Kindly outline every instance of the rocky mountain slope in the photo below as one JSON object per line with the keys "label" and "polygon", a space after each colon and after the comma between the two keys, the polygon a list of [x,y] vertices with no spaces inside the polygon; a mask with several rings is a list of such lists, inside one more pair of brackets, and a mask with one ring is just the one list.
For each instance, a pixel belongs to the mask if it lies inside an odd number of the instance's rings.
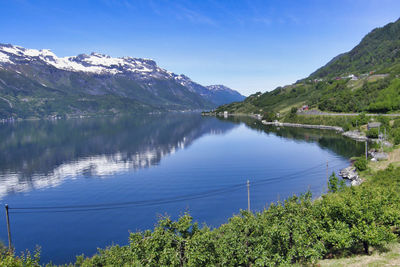
{"label": "rocky mountain slope", "polygon": [[239,101],[245,98],[238,93],[228,88],[221,89],[218,94],[213,90],[194,82],[185,75],[178,75],[161,68],[153,60],[129,57],[115,58],[98,53],[84,54],[76,56],[59,58],[49,50],[42,50],[28,49],[17,46],[0,44],[0,118],[19,117],[23,118],[32,117],[40,117],[52,115],[78,114],[136,112],[206,109],[234,101]]}
{"label": "rocky mountain slope", "polygon": [[299,108],[304,105],[311,109],[315,108],[323,111],[344,112],[364,112],[383,113],[400,111],[400,19],[395,22],[390,23],[383,27],[375,29],[365,36],[360,43],[350,51],[337,56],[325,65],[317,70],[308,77],[293,84],[277,88],[273,91],[251,95],[242,102],[225,105],[218,108],[217,112],[226,111],[233,113],[287,113],[292,107]]}
{"label": "rocky mountain slope", "polygon": [[211,85],[206,87],[210,92],[208,99],[214,103],[221,105],[227,103],[243,101],[245,97],[236,91],[229,88],[223,85]]}

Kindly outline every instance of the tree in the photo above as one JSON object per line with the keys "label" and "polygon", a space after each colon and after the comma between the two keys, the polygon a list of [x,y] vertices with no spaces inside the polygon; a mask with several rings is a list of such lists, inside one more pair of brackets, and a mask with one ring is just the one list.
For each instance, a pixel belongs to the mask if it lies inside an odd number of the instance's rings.
{"label": "tree", "polygon": [[346,186],[346,185],[343,179],[338,180],[340,179],[335,175],[334,171],[329,178],[328,188],[329,192],[334,193],[339,192],[337,191],[342,191]]}

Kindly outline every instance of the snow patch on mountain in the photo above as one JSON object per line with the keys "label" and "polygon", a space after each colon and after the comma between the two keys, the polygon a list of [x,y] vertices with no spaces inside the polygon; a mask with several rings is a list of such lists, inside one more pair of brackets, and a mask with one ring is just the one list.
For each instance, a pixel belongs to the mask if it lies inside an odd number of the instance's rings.
{"label": "snow patch on mountain", "polygon": [[[68,82],[69,72],[75,72],[84,73],[84,77],[89,75],[94,84],[80,84],[82,92],[93,94],[103,94],[111,92],[125,97],[133,95],[126,93],[130,90],[135,91],[137,86],[158,98],[158,90],[164,90],[178,99],[179,104],[183,102],[191,105],[195,104],[196,107],[205,103],[210,106],[223,104],[244,99],[244,97],[237,92],[221,85],[215,85],[207,87],[201,85],[193,81],[188,77],[182,74],[178,75],[174,73],[158,67],[155,60],[129,57],[123,57],[117,58],[94,52],[90,54],[80,54],[76,56],[64,57],[59,57],[50,50],[46,49],[36,50],[13,45],[0,43],[0,68],[15,72],[20,73],[20,76],[25,76],[36,81],[44,86],[56,87],[62,84],[66,87],[71,86]],[[122,85],[119,83],[114,83],[114,76],[125,79],[126,83],[135,82],[134,86]],[[54,68],[62,71],[54,75]],[[155,86],[162,81],[163,87]],[[164,103],[169,101],[160,98],[160,101]],[[194,94],[189,94],[185,93],[186,90]],[[119,90],[115,91],[115,88],[123,88]],[[135,96],[140,99],[143,96]],[[192,102],[185,102],[189,100]]]}
{"label": "snow patch on mountain", "polygon": [[8,55],[0,53],[0,62],[8,63],[12,63],[11,62]]}
{"label": "snow patch on mountain", "polygon": [[89,56],[84,54],[70,57],[57,57],[54,53],[47,49],[38,50],[34,49],[26,49],[22,47],[10,45],[4,45],[0,44],[0,62],[5,63],[13,64],[15,60],[23,60],[32,61],[39,60],[58,69],[79,72],[85,72],[99,74],[115,74],[127,72],[141,73],[164,72],[168,77],[172,74],[158,67],[154,61],[149,59],[138,59],[129,57],[117,58],[110,57],[110,56],[97,53],[91,53]]}
{"label": "snow patch on mountain", "polygon": [[230,88],[223,85],[208,85],[210,86],[206,86],[209,90],[214,91],[228,91],[233,92],[235,91]]}

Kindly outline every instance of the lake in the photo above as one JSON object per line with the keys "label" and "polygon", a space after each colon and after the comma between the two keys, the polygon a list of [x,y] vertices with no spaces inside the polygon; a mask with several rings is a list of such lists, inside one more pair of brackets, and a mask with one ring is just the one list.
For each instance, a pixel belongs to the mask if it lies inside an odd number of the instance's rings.
{"label": "lake", "polygon": [[1,203],[0,238],[7,245],[7,234],[4,204],[9,204],[12,241],[18,254],[26,249],[33,251],[36,245],[41,246],[41,258],[43,263],[52,262],[58,264],[74,261],[76,255],[94,255],[98,247],[103,248],[113,244],[128,245],[129,232],[152,229],[160,216],[167,214],[175,219],[187,211],[199,222],[216,228],[242,209],[247,209],[247,193],[246,180],[250,181],[251,210],[261,211],[272,202],[284,199],[293,194],[300,194],[310,190],[315,198],[326,191],[327,177],[327,160],[329,175],[349,165],[349,158],[363,153],[364,145],[330,131],[309,129],[268,127],[250,118],[227,118],[202,117],[198,114],[177,114],[172,114],[120,117],[87,118],[51,121],[26,121],[0,125],[0,199]]}

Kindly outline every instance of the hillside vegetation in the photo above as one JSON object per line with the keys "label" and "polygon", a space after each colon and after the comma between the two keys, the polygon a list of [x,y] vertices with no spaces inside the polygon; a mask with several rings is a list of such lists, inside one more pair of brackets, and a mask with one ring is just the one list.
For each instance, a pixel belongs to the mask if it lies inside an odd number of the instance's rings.
{"label": "hillside vegetation", "polygon": [[327,64],[313,73],[309,77],[299,81],[292,85],[277,88],[271,92],[257,93],[248,97],[242,102],[234,103],[217,108],[217,112],[227,111],[231,113],[239,113],[288,112],[291,107],[298,107],[305,105],[322,111],[345,112],[363,112],[386,113],[400,110],[400,20],[382,27],[375,29],[363,38],[359,44],[349,52],[337,56]]}

